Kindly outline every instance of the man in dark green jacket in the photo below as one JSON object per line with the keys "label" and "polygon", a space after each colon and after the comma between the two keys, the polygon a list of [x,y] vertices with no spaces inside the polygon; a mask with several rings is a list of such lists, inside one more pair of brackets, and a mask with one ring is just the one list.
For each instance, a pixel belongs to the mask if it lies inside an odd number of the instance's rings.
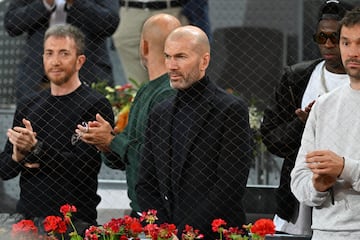
{"label": "man in dark green jacket", "polygon": [[[170,96],[175,95],[175,90],[170,87],[169,80],[165,66],[164,51],[164,43],[167,36],[172,30],[180,26],[180,22],[173,16],[166,14],[159,14],[149,18],[144,24],[141,36],[140,49],[140,54],[143,66],[147,69],[150,81],[142,86],[137,93],[131,108],[127,127],[120,133],[115,136],[112,135],[113,130],[108,122],[107,122],[99,115],[96,116],[97,121],[90,123],[90,127],[88,132],[82,135],[82,140],[87,143],[93,144],[105,154],[104,163],[111,168],[126,170],[126,174],[128,189],[128,195],[131,202],[132,216],[139,217],[136,213],[140,210],[136,200],[135,189],[138,173],[138,167],[141,150],[143,146],[145,129],[147,124],[148,114],[155,105]],[[106,158],[108,152],[116,152],[119,158]],[[81,126],[75,131],[82,131]]]}

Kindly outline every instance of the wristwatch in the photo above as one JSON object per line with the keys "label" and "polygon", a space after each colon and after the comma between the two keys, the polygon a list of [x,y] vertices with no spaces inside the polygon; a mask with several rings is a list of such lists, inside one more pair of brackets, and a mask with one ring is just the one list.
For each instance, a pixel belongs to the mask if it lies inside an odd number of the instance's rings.
{"label": "wristwatch", "polygon": [[31,149],[31,153],[35,155],[38,155],[40,152],[42,148],[42,142],[38,141],[37,142]]}

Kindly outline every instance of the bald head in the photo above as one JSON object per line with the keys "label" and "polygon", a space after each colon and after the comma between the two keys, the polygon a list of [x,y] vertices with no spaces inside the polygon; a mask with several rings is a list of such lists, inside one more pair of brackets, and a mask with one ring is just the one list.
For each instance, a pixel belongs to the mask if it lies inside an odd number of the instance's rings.
{"label": "bald head", "polygon": [[162,13],[152,16],[147,19],[143,25],[140,42],[139,51],[140,55],[141,63],[148,72],[149,80],[155,79],[166,72],[166,69],[164,63],[164,54],[163,56],[165,41],[169,33],[181,25],[178,19],[171,15]]}
{"label": "bald head", "polygon": [[165,42],[166,39],[170,32],[171,32],[176,28],[180,26],[181,26],[181,24],[177,18],[171,15],[162,13],[158,14],[151,17],[146,20],[143,26],[142,33],[142,39],[147,41],[151,43],[151,47],[155,48],[160,50],[162,55]]}
{"label": "bald head", "polygon": [[195,26],[187,25],[189,26],[186,26],[180,27],[171,32],[168,37],[167,40],[171,41],[182,42],[186,42],[191,45],[192,50],[193,49],[200,54],[209,53],[210,51],[210,45],[209,40],[205,32],[199,28]]}

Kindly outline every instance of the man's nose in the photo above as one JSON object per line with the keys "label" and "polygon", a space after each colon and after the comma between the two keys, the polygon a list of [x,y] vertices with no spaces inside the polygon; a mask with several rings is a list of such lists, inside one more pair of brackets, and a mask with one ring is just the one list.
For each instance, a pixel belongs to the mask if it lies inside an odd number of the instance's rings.
{"label": "man's nose", "polygon": [[177,63],[174,58],[169,58],[167,61],[168,70],[169,69],[177,69],[178,66]]}
{"label": "man's nose", "polygon": [[325,44],[323,45],[327,48],[332,48],[336,46],[337,44],[338,43],[334,43],[329,39],[331,38],[327,38]]}
{"label": "man's nose", "polygon": [[60,59],[58,55],[54,55],[52,59],[51,60],[51,64],[54,65],[59,65],[60,63]]}

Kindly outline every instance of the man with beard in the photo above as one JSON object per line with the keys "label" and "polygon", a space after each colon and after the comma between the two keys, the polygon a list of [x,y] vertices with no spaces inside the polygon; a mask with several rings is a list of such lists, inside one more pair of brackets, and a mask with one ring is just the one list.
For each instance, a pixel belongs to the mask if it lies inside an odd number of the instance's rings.
{"label": "man with beard", "polygon": [[193,26],[186,26],[175,29],[166,39],[164,51],[166,68],[170,78],[170,86],[177,90],[177,94],[154,107],[149,115],[139,172],[139,179],[136,188],[137,197],[141,210],[156,209],[159,221],[175,224],[178,228],[179,238],[187,223],[205,235],[207,239],[215,239],[217,235],[211,230],[211,222],[217,218],[222,218],[231,226],[242,226],[246,221],[242,201],[247,181],[252,155],[248,108],[243,100],[226,92],[210,81],[206,73],[210,60],[210,45],[207,36],[200,28]]}
{"label": "man with beard", "polygon": [[360,128],[359,124],[360,112],[359,108],[360,102],[360,7],[346,14],[340,24],[340,39],[339,44],[343,65],[350,78],[350,84],[346,84],[319,98],[312,108],[307,121],[294,168],[291,173],[291,190],[300,202],[313,207],[312,221],[313,239],[319,240],[332,239],[336,240],[345,239],[360,239],[360,216],[357,211],[360,207],[360,152],[357,143],[360,137]]}
{"label": "man with beard", "polygon": [[37,93],[26,96],[20,101],[14,116],[13,127],[7,131],[8,140],[3,151],[0,155],[0,175],[3,180],[14,178],[20,174],[20,198],[17,204],[17,212],[23,215],[24,219],[32,219],[42,230],[43,220],[47,215],[60,215],[59,209],[63,204],[72,204],[78,209],[74,217],[75,224],[80,232],[87,226],[96,225],[97,213],[96,208],[100,201],[100,196],[97,195],[98,180],[97,179],[101,164],[101,157],[96,148],[79,140],[79,135],[74,135],[74,129],[77,124],[95,119],[95,115],[100,112],[112,125],[114,118],[111,105],[105,97],[82,83],[79,78],[79,72],[86,59],[84,54],[85,36],[78,28],[70,25],[55,25],[46,31],[44,41],[43,63],[46,75],[50,81],[50,88]]}
{"label": "man with beard", "polygon": [[277,231],[293,234],[306,235],[311,235],[311,209],[299,203],[291,192],[290,187],[290,172],[294,166],[297,153],[300,146],[301,138],[308,115],[315,100],[321,95],[334,89],[339,86],[349,83],[349,78],[345,73],[341,60],[338,39],[338,32],[339,22],[345,14],[346,10],[350,10],[351,6],[345,4],[335,0],[331,0],[324,3],[320,8],[317,28],[314,36],[314,40],[318,45],[322,58],[320,59],[303,62],[285,68],[282,78],[275,91],[274,101],[270,107],[265,110],[261,130],[263,141],[269,151],[278,156],[284,158],[279,186],[276,192],[276,198],[277,206],[274,219]]}
{"label": "man with beard", "polygon": [[79,28],[85,35],[85,52],[87,59],[80,71],[80,80],[89,84],[100,81],[107,81],[108,85],[113,85],[112,66],[106,44],[106,39],[112,35],[116,29],[120,21],[118,12],[119,6],[119,0],[10,0],[8,8],[4,16],[4,27],[9,35],[13,37],[25,35],[24,56],[18,66],[18,73],[15,80],[17,103],[23,95],[37,92],[48,86],[49,81],[44,73],[41,61],[42,43],[45,31],[50,27],[57,24],[70,24]]}

